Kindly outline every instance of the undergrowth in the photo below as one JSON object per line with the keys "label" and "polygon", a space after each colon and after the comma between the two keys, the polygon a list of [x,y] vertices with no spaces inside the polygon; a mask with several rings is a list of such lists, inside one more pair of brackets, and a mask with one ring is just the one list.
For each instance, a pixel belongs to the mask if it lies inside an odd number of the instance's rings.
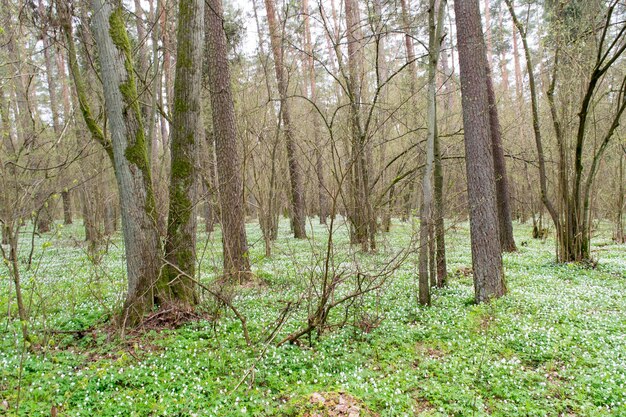
{"label": "undergrowth", "polygon": [[[434,290],[432,308],[417,306],[416,255],[411,255],[382,288],[365,296],[351,312],[344,325],[304,339],[300,345],[265,343],[286,305],[301,297],[308,276],[319,268],[327,231],[317,224],[309,225],[314,242],[291,239],[287,222],[283,222],[272,258],[265,258],[262,238],[256,224],[248,224],[251,260],[258,284],[242,288],[233,303],[246,318],[253,346],[244,343],[240,321],[227,309],[217,307],[207,298],[199,319],[175,329],[128,331],[123,336],[110,328],[109,321],[121,305],[125,289],[123,247],[119,237],[114,238],[95,264],[90,261],[78,226],[57,229],[56,233],[35,238],[35,256],[31,270],[23,272],[24,291],[31,315],[31,331],[37,348],[30,351],[21,339],[13,292],[6,269],[0,270],[0,311],[5,312],[0,330],[0,415],[49,416],[53,407],[60,416],[277,416],[302,415],[298,407],[315,393],[346,392],[379,416],[626,416],[626,257],[624,247],[611,243],[608,231],[594,236],[594,255],[599,261],[596,268],[554,264],[554,242],[530,239],[530,226],[515,225],[519,252],[503,255],[510,294],[488,305],[474,305],[467,224],[457,225],[448,232],[449,287]],[[369,255],[352,253],[344,227],[336,232],[336,262],[374,268],[410,243],[411,226],[397,222],[389,235],[381,239],[379,254]],[[209,237],[199,234],[200,278],[206,285],[216,278],[221,266],[219,230]],[[302,306],[289,312],[279,332],[282,337],[302,326],[307,311]]]}

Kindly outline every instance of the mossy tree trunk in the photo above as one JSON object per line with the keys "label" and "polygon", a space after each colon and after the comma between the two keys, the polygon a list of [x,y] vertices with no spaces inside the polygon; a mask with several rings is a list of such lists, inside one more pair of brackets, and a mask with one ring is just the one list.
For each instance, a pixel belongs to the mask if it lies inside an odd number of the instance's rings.
{"label": "mossy tree trunk", "polygon": [[[123,234],[124,238],[128,280],[128,289],[121,323],[134,325],[150,310],[161,296],[156,293],[164,287],[158,284],[160,272],[162,250],[157,227],[155,205],[143,123],[134,74],[132,50],[126,27],[121,1],[92,0],[94,38],[97,45],[103,85],[108,128],[111,138],[109,143],[88,110],[86,92],[75,61],[73,65],[73,73],[82,110],[91,133],[103,143],[113,161],[119,192]],[[72,36],[71,31],[66,31],[66,39]]]}
{"label": "mossy tree trunk", "polygon": [[224,275],[230,282],[241,282],[250,279],[250,268],[246,235],[241,163],[237,143],[234,105],[231,87],[230,72],[227,55],[226,35],[223,26],[223,9],[222,0],[209,0],[206,17],[208,57],[210,61],[208,77],[212,111],[217,169],[218,196],[221,209],[221,218],[224,266]]}
{"label": "mossy tree trunk", "polygon": [[197,199],[198,157],[198,146],[203,141],[204,129],[202,125],[200,88],[201,84],[202,48],[204,37],[204,0],[179,0],[179,8],[177,38],[177,53],[174,88],[174,99],[171,136],[170,200],[165,255],[167,262],[164,269],[165,278],[170,288],[164,293],[172,296],[178,302],[193,304],[197,303],[198,297],[194,282],[196,258],[196,223],[195,203]]}

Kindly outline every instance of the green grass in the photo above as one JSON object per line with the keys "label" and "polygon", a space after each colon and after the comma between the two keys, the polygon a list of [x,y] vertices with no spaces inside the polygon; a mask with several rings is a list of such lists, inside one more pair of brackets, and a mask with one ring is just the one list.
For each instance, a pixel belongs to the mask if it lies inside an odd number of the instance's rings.
{"label": "green grass", "polygon": [[[125,286],[123,250],[119,236],[113,239],[98,265],[91,263],[81,242],[81,229],[76,225],[36,239],[31,271],[23,270],[24,292],[31,311],[33,336],[44,346],[33,354],[23,348],[13,294],[6,268],[0,270],[0,311],[11,311],[12,320],[3,315],[0,331],[0,415],[15,415],[19,395],[19,416],[48,416],[54,403],[60,415],[77,416],[192,416],[273,416],[298,415],[298,405],[313,392],[345,391],[358,398],[380,416],[626,416],[626,249],[611,243],[606,229],[594,237],[594,255],[600,260],[597,269],[554,264],[554,242],[531,240],[529,226],[515,225],[519,252],[504,255],[509,295],[488,305],[473,305],[472,278],[454,273],[447,288],[434,291],[432,308],[417,306],[416,255],[411,254],[378,291],[368,294],[349,314],[346,326],[327,331],[311,345],[265,346],[264,341],[287,302],[298,300],[310,277],[319,275],[327,232],[316,224],[310,232],[313,242],[290,239],[287,221],[282,223],[273,258],[265,258],[263,243],[256,223],[247,225],[253,266],[263,285],[243,288],[233,303],[246,316],[254,346],[245,346],[239,321],[226,309],[217,320],[192,323],[178,329],[110,337],[105,330],[106,322],[122,304]],[[390,235],[381,240],[377,255],[360,255],[349,248],[345,228],[337,230],[335,262],[337,269],[376,272],[400,250],[410,244],[411,226],[396,222]],[[205,233],[199,234],[200,278],[208,284],[221,269],[219,230],[207,241]],[[467,224],[460,224],[448,232],[448,259],[450,272],[471,266]],[[275,341],[303,325],[306,315],[306,301],[288,319]],[[379,327],[365,334],[355,325],[366,315],[384,318]],[[97,328],[80,339],[66,333],[44,332],[92,328]],[[344,316],[342,307],[331,315],[332,323]],[[238,385],[252,365],[255,370]],[[213,303],[207,299],[206,308],[214,312]],[[28,246],[20,254],[26,261]]]}

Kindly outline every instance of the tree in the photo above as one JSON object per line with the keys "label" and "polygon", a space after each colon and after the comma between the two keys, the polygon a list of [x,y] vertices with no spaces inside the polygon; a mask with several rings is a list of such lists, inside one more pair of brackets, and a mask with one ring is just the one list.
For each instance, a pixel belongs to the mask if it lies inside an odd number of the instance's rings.
{"label": "tree", "polygon": [[170,200],[165,251],[165,257],[167,264],[164,269],[164,278],[170,287],[166,294],[172,296],[177,302],[188,305],[197,303],[198,297],[194,281],[196,261],[196,211],[198,166],[198,142],[204,141],[204,128],[201,115],[201,98],[200,94],[203,44],[204,38],[204,0],[179,0],[179,8],[177,38],[177,53],[174,88],[171,140]]}
{"label": "tree", "polygon": [[501,131],[493,84],[491,67],[487,66],[487,89],[489,105],[490,133],[492,149],[494,161],[494,169],[496,180],[496,192],[499,226],[499,238],[501,250],[505,252],[515,252],[516,246],[513,234],[508,179],[502,141]]}
{"label": "tree", "polygon": [[478,0],[455,1],[454,7],[456,18],[457,39],[460,69],[466,166],[468,187],[468,197],[470,217],[470,229],[475,295],[476,302],[481,303],[504,295],[506,291],[499,241],[497,207],[490,130],[486,55]]}
{"label": "tree", "polygon": [[434,225],[433,216],[433,183],[435,152],[435,142],[438,134],[437,127],[436,94],[437,89],[436,80],[436,72],[438,65],[439,55],[442,38],[444,14],[446,0],[430,0],[429,9],[428,91],[427,104],[428,133],[426,145],[426,162],[422,182],[422,204],[420,210],[420,240],[419,263],[419,300],[422,305],[430,305],[429,280],[429,246]]}
{"label": "tree", "polygon": [[[541,199],[551,217],[556,230],[557,242],[557,261],[562,262],[591,262],[591,190],[604,154],[617,130],[626,107],[626,76],[618,76],[613,82],[619,86],[613,93],[597,94],[600,87],[607,78],[610,70],[626,50],[626,23],[623,19],[614,25],[612,19],[620,2],[616,0],[610,1],[606,10],[597,3],[556,4],[552,14],[555,18],[554,60],[551,77],[546,93],[558,152],[558,168],[556,193],[557,203],[551,199],[548,187],[548,177],[542,132],[540,126],[539,99],[535,78],[533,62],[529,46],[527,29],[518,17],[511,0],[505,0],[510,14],[519,33],[524,49],[528,74],[534,135],[537,152]],[[566,40],[572,35],[577,39],[573,46],[578,49],[580,39],[594,45],[594,49],[582,48],[585,54],[576,65],[584,71],[571,79],[581,79],[580,89],[583,93],[580,102],[572,106],[577,106],[577,117],[570,118],[577,121],[574,126],[567,126],[570,122],[557,110],[557,86],[563,86],[558,76],[564,71],[560,63],[564,49],[568,42],[562,43],[562,33]],[[588,160],[584,156],[585,144],[591,136],[589,122],[602,100],[609,100],[614,110],[610,115],[603,131],[599,131],[597,122],[593,131],[595,145]],[[585,18],[571,20],[572,15],[580,15]],[[571,96],[563,97],[571,107]],[[574,57],[580,52],[572,51]],[[584,61],[592,56],[590,62]],[[589,168],[585,169],[585,161]]]}
{"label": "tree", "polygon": [[223,26],[223,9],[222,0],[209,0],[206,15],[207,38],[209,66],[208,78],[210,94],[217,164],[218,190],[221,214],[224,267],[224,274],[231,281],[241,282],[250,279],[250,269],[245,227],[245,217],[241,175],[241,166],[237,143],[237,135],[229,65],[227,57],[227,48],[226,37]]}
{"label": "tree", "polygon": [[133,68],[132,49],[126,28],[121,2],[106,0],[92,0],[94,37],[97,45],[103,85],[110,141],[92,114],[85,84],[77,61],[68,3],[57,2],[67,44],[71,70],[81,111],[91,135],[104,147],[113,165],[119,192],[122,229],[125,247],[128,288],[121,318],[121,324],[136,324],[160,300],[170,299],[167,282],[159,286],[162,249],[156,222],[157,218],[141,110],[139,104]]}
{"label": "tree", "polygon": [[[409,8],[407,4],[407,0],[401,0],[401,13],[404,36],[404,43],[406,54],[406,60],[409,72],[409,92],[411,96],[409,101],[412,107],[414,112],[417,112],[417,96],[418,82],[417,75],[418,75],[413,37],[411,31],[409,15]],[[408,220],[413,209],[415,181],[416,181],[414,172],[408,176],[408,189],[405,196],[403,218],[403,220]]]}
{"label": "tree", "polygon": [[[320,140],[320,125],[319,116],[314,111],[312,125],[313,133],[313,143],[314,149],[315,167],[318,183],[318,211],[319,219],[321,224],[326,224],[328,213],[328,192],[324,177],[323,150]],[[316,103],[317,95],[316,78],[313,51],[313,47],[311,39],[310,19],[309,17],[308,0],[302,0],[302,5],[304,20],[304,40],[306,61],[304,64],[307,73],[309,85],[309,99],[312,103]]]}
{"label": "tree", "polygon": [[345,0],[345,10],[347,31],[348,71],[346,90],[350,103],[350,115],[351,153],[348,178],[350,190],[348,214],[352,229],[351,242],[360,244],[363,251],[375,250],[376,220],[371,201],[370,171],[368,141],[368,128],[362,124],[362,116],[361,112],[364,76],[363,37],[360,26],[360,15],[357,2],[353,0]]}
{"label": "tree", "polygon": [[295,238],[306,238],[306,229],[305,224],[306,220],[304,194],[301,175],[301,169],[298,158],[295,134],[292,122],[290,104],[288,97],[288,81],[284,66],[283,37],[278,22],[275,4],[274,0],[265,0],[266,10],[270,34],[270,41],[274,62],[275,73],[277,82],[280,101],[280,111],[282,120],[287,152],[290,180],[291,203],[292,215],[292,222]]}

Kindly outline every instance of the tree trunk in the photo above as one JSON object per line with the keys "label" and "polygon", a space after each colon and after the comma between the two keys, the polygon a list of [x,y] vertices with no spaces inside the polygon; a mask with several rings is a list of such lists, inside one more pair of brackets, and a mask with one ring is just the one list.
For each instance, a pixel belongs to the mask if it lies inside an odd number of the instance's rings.
{"label": "tree trunk", "polygon": [[504,252],[512,252],[516,251],[516,247],[513,234],[508,180],[502,142],[501,132],[490,67],[488,67],[486,80],[489,105],[490,130],[496,182],[496,194],[498,209],[499,231],[501,250]]}
{"label": "tree trunk", "polygon": [[[320,140],[320,129],[319,116],[315,110],[312,111],[313,123],[313,143],[314,149],[315,167],[318,183],[318,212],[320,224],[326,224],[328,213],[328,194],[325,182],[324,174],[323,153],[322,143]],[[309,98],[312,103],[316,103],[317,96],[316,85],[316,80],[313,51],[311,39],[310,21],[309,17],[308,0],[302,0],[302,4],[304,20],[304,35],[305,53],[306,59],[305,66],[307,70],[309,81]]]}
{"label": "tree trunk", "polygon": [[361,122],[361,108],[363,81],[363,50],[358,3],[353,0],[345,0],[345,9],[347,32],[348,66],[348,76],[347,91],[350,101],[351,156],[350,165],[350,207],[348,213],[353,231],[351,242],[360,244],[363,251],[373,251],[376,247],[375,237],[376,231],[376,221],[371,203],[369,173],[370,167],[368,155],[368,141]]}
{"label": "tree trunk", "polygon": [[491,19],[490,0],[484,0],[485,18],[485,25],[484,38],[486,41],[486,57],[489,68],[491,68],[493,61],[493,44],[492,40]]}
{"label": "tree trunk", "polygon": [[[71,117],[70,92],[66,75],[66,67],[64,59],[60,49],[57,49],[55,54],[56,58],[57,71],[61,84],[63,111],[63,122],[66,124],[70,123]],[[67,179],[61,184],[64,185],[62,193],[64,224],[68,225],[73,223],[72,198],[72,193],[69,187],[71,182]]]}
{"label": "tree trunk", "polygon": [[[404,43],[406,55],[406,59],[409,73],[409,84],[410,102],[413,112],[417,113],[417,67],[413,39],[411,31],[409,15],[409,8],[407,4],[407,0],[401,0],[401,9],[404,38]],[[417,176],[414,172],[407,177],[408,186],[405,192],[402,216],[402,221],[406,222],[411,218],[414,206],[415,184]],[[417,142],[417,137],[414,137],[413,141]]]}
{"label": "tree trunk", "polygon": [[72,209],[71,196],[70,191],[67,189],[61,192],[63,207],[64,224],[69,225],[73,223],[72,216]]}
{"label": "tree trunk", "polygon": [[[380,170],[376,184],[378,184],[378,189],[376,193],[378,201],[387,199],[389,201],[390,193],[388,185],[388,177],[386,164],[387,154],[387,143],[389,136],[391,125],[388,121],[390,114],[388,110],[383,107],[388,102],[389,96],[389,88],[386,84],[389,78],[389,74],[388,59],[386,55],[386,50],[387,22],[383,15],[383,6],[381,0],[373,0],[373,6],[372,25],[374,32],[376,44],[376,55],[375,59],[376,65],[376,89],[380,89],[379,97],[377,101],[384,104],[376,109],[375,118],[375,128],[377,132],[375,146],[378,150],[378,169]],[[376,210],[381,210],[381,230],[388,232],[391,219],[391,204],[384,204],[383,208],[377,203]],[[384,190],[383,195],[380,195],[380,190]]]}
{"label": "tree trunk", "polygon": [[506,292],[499,241],[496,192],[490,131],[486,56],[478,0],[455,1],[454,7],[456,16],[457,39],[460,69],[467,175],[471,241],[475,295],[475,300],[479,303],[503,296]]}
{"label": "tree trunk", "polygon": [[281,35],[280,27],[278,22],[274,0],[265,0],[266,10],[270,34],[270,40],[274,63],[280,99],[281,113],[283,124],[283,130],[285,137],[290,179],[293,232],[295,238],[306,238],[306,220],[304,196],[301,174],[301,168],[298,160],[297,149],[293,127],[291,123],[291,114],[289,100],[287,99],[288,93],[288,84],[286,75],[284,71],[284,56],[282,43],[284,39]]}
{"label": "tree trunk", "polygon": [[127,267],[128,283],[128,290],[124,306],[122,324],[135,324],[152,308],[157,300],[170,298],[157,293],[168,285],[158,285],[159,273],[161,262],[161,247],[157,224],[156,210],[141,113],[133,71],[132,49],[125,25],[122,5],[111,0],[92,0],[94,35],[98,49],[105,98],[108,126],[111,136],[115,176],[118,184]]}
{"label": "tree trunk", "polygon": [[[159,149],[160,123],[161,117],[158,111],[158,106],[162,91],[162,81],[161,62],[158,51],[159,47],[160,30],[159,17],[162,10],[161,0],[156,0],[156,7],[155,0],[149,0],[150,10],[150,16],[152,20],[153,30],[151,31],[152,49],[152,90],[150,102],[152,107],[149,109],[148,124],[148,140],[147,144],[148,154],[151,170],[156,173],[156,165],[158,161]],[[153,175],[153,185],[155,190],[159,188],[158,179],[158,175]]]}
{"label": "tree trunk", "polygon": [[[434,144],[434,223],[436,247],[436,251],[437,286],[441,288],[445,286],[447,282],[447,268],[445,242],[444,209],[443,182],[443,172],[439,142],[441,141],[436,134]],[[444,112],[448,110],[444,104]]]}
{"label": "tree trunk", "polygon": [[[502,85],[503,89],[506,94],[506,97],[508,97],[510,83],[509,82],[509,74],[507,66],[507,61],[506,56],[508,52],[508,48],[502,48],[500,55],[500,69],[502,80]],[[504,8],[500,7],[498,19],[499,29],[500,33],[505,33],[504,31],[503,20]]]}
{"label": "tree trunk", "polygon": [[620,154],[618,171],[619,169],[618,178],[619,183],[618,187],[617,212],[615,228],[615,241],[622,244],[626,242],[626,235],[624,231],[624,227],[623,214],[625,208],[626,208],[624,184],[624,161],[626,153],[626,145],[622,145],[622,148]]}
{"label": "tree trunk", "polygon": [[515,79],[516,97],[519,105],[522,101],[522,78],[520,61],[519,56],[519,51],[515,24],[513,21],[512,26],[513,47],[514,67]]}
{"label": "tree trunk", "polygon": [[[47,33],[48,27],[48,21],[42,1],[40,0],[38,5],[43,21],[41,32],[47,85],[49,96],[49,102],[52,119],[53,130],[56,140],[61,140],[62,128],[60,116],[59,105],[57,97],[56,84],[54,80],[53,65],[51,54],[53,50]],[[54,219],[52,207],[53,201],[49,197],[47,190],[44,189],[40,194],[41,198],[38,216],[38,223],[37,228],[40,233],[49,232]],[[57,160],[61,161],[57,155]],[[58,181],[55,181],[56,185],[58,185]]]}
{"label": "tree trunk", "polygon": [[90,252],[97,247],[101,240],[101,234],[95,219],[95,213],[89,198],[90,193],[87,188],[87,184],[84,184],[80,190],[81,204],[83,219],[83,224],[85,235],[85,242],[87,242]]}
{"label": "tree trunk", "polygon": [[202,123],[200,90],[201,84],[202,55],[204,35],[204,0],[179,0],[177,40],[177,54],[175,74],[171,136],[170,200],[165,253],[167,264],[164,269],[165,278],[170,286],[168,293],[178,302],[188,306],[199,302],[195,282],[196,246],[196,231],[197,225],[195,207],[197,198],[198,156],[199,143],[203,142],[204,127]]}
{"label": "tree trunk", "polygon": [[437,126],[436,98],[437,84],[436,72],[438,64],[446,0],[430,0],[429,9],[429,53],[428,72],[427,119],[428,129],[426,147],[426,161],[422,181],[422,198],[420,212],[420,233],[419,268],[419,300],[422,305],[430,305],[429,278],[435,271],[430,267],[434,266],[434,259],[429,259],[429,255],[434,255],[434,243],[429,241],[434,235],[433,230],[434,226],[433,211],[433,182],[435,155],[435,143],[438,135]]}
{"label": "tree trunk", "polygon": [[245,225],[245,214],[242,184],[240,155],[237,146],[237,136],[233,98],[231,88],[231,78],[227,55],[226,36],[223,27],[223,9],[222,0],[208,0],[206,20],[209,67],[208,79],[210,93],[217,165],[217,173],[218,193],[221,210],[222,237],[223,243],[224,275],[230,282],[239,282],[248,281],[251,277]]}

